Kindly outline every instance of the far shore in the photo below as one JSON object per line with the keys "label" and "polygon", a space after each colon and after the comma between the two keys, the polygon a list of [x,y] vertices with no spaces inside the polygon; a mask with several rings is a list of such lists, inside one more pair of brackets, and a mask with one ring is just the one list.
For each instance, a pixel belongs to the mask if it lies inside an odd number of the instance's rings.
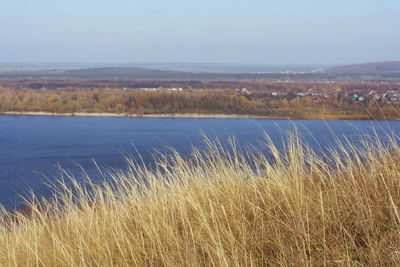
{"label": "far shore", "polygon": [[137,114],[115,113],[91,113],[87,112],[65,113],[55,113],[49,112],[39,111],[37,112],[1,112],[0,115],[21,116],[67,116],[90,117],[119,117],[142,118],[249,118],[272,119],[290,119],[289,117],[267,116],[263,116],[240,114],[208,114],[188,113],[166,114]]}
{"label": "far shore", "polygon": [[[10,111],[6,112],[0,112],[0,115],[15,116],[67,116],[90,117],[118,117],[141,118],[207,118],[240,119],[238,118],[249,119],[304,119],[327,120],[368,120],[372,118],[362,115],[327,115],[323,114],[298,116],[294,117],[272,116],[259,115],[239,114],[209,114],[187,113],[165,114],[137,114],[115,113],[93,113],[87,112],[65,113],[56,113],[40,111],[34,111],[19,112]],[[398,118],[378,118],[385,120],[398,120]]]}

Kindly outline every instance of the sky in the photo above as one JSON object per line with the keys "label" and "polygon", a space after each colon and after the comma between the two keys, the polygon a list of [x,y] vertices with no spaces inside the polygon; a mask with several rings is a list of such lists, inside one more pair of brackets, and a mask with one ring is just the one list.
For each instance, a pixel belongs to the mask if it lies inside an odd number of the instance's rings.
{"label": "sky", "polygon": [[220,63],[247,64],[346,64],[379,61],[400,60],[400,0],[394,0],[240,0],[201,0],[196,1],[184,0],[47,0],[0,0],[0,63],[44,63],[48,62],[125,63]]}

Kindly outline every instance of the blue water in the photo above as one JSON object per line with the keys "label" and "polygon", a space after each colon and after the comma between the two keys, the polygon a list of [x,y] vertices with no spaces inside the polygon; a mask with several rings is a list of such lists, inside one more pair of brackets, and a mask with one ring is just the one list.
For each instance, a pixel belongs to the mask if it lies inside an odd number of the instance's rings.
{"label": "blue water", "polygon": [[[250,145],[261,148],[260,144],[263,140],[263,130],[275,141],[281,143],[284,137],[283,133],[291,129],[295,125],[304,139],[317,149],[323,149],[334,144],[336,137],[344,137],[354,140],[372,132],[371,121],[365,121],[276,120],[256,119],[168,119],[146,118],[106,118],[84,117],[56,117],[0,116],[0,203],[8,208],[14,207],[20,199],[20,195],[25,196],[30,188],[37,194],[46,196],[50,192],[43,183],[48,180],[52,181],[60,177],[59,165],[79,178],[82,168],[95,178],[98,174],[94,160],[103,168],[110,169],[125,169],[124,155],[136,155],[135,149],[141,154],[145,163],[151,166],[154,151],[165,151],[166,147],[174,147],[184,155],[188,155],[192,146],[203,147],[203,134],[213,138],[218,138],[223,141],[230,137],[234,136],[243,148]],[[375,128],[380,134],[388,129],[400,134],[400,121],[386,121],[373,122]]]}

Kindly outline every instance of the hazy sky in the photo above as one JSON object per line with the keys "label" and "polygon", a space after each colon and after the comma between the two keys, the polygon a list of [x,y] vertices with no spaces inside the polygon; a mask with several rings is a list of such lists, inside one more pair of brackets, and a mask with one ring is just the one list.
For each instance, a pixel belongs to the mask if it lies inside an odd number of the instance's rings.
{"label": "hazy sky", "polygon": [[133,62],[244,63],[283,64],[329,64],[392,60],[400,60],[400,0],[240,0],[199,0],[195,1],[185,0],[49,0],[0,0],[0,62],[110,62],[114,63]]}

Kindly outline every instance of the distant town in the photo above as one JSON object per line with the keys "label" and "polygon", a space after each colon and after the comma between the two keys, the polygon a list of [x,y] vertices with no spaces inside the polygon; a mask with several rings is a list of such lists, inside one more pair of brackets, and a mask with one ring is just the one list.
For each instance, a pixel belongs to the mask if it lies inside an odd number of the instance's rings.
{"label": "distant town", "polygon": [[[252,84],[248,87],[231,87],[236,84],[227,83],[219,87],[205,87],[195,88],[191,86],[185,87],[112,87],[107,81],[105,86],[101,81],[93,81],[97,86],[84,87],[77,85],[71,85],[70,82],[56,88],[51,82],[49,88],[43,85],[37,88],[19,88],[1,85],[0,90],[0,111],[4,114],[16,114],[30,112],[45,112],[53,114],[69,114],[84,113],[89,114],[109,113],[130,116],[138,116],[170,114],[180,115],[184,114],[243,115],[267,117],[292,118],[352,119],[395,119],[399,118],[400,98],[400,85],[396,84],[375,85],[359,84],[293,84],[271,83],[263,85]],[[36,82],[35,86],[42,82]]]}
{"label": "distant town", "polygon": [[170,70],[154,70],[138,68],[109,68],[89,69],[0,71],[0,112],[4,114],[20,114],[38,112],[53,114],[117,114],[123,116],[170,115],[175,116],[188,114],[207,115],[255,116],[259,117],[341,119],[398,119],[400,106],[400,63],[395,62],[336,67],[325,69],[311,69],[303,73],[294,70],[270,74],[228,73],[193,73]]}

